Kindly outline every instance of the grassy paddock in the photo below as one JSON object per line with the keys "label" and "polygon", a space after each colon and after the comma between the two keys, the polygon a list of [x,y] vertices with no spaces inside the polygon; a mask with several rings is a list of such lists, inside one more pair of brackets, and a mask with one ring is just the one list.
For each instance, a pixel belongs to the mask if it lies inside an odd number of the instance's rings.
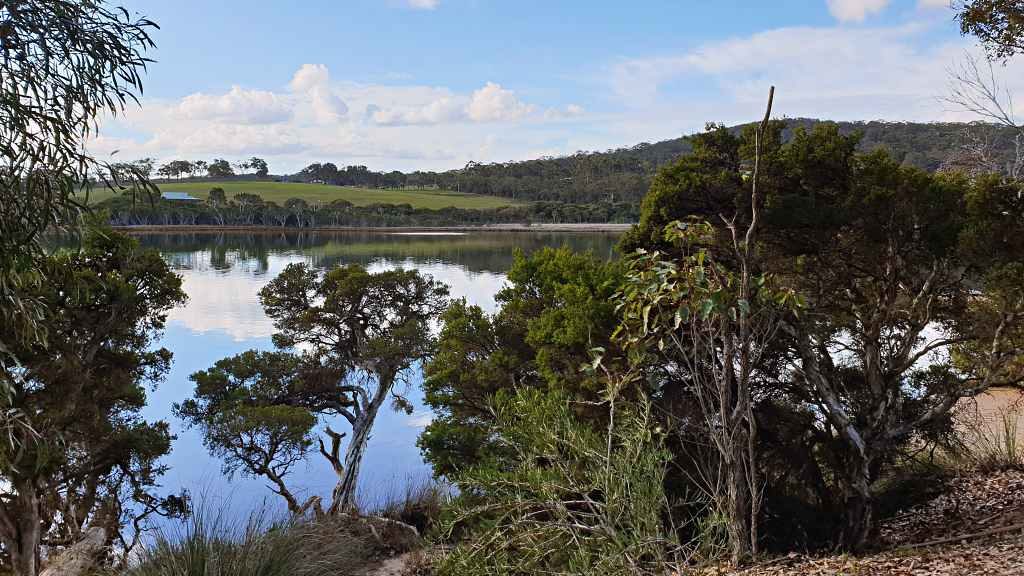
{"label": "grassy paddock", "polygon": [[[409,204],[416,208],[438,209],[452,207],[471,209],[485,209],[513,205],[513,201],[503,198],[460,193],[433,189],[374,189],[303,183],[240,180],[216,182],[177,182],[158,184],[162,192],[186,192],[198,198],[206,199],[210,188],[221,187],[229,198],[241,193],[250,193],[258,195],[264,200],[282,204],[290,198],[301,198],[309,202],[319,201],[325,203],[341,199],[360,206],[374,204]],[[90,195],[90,202],[99,202],[112,196],[114,192],[104,189],[96,189]]]}

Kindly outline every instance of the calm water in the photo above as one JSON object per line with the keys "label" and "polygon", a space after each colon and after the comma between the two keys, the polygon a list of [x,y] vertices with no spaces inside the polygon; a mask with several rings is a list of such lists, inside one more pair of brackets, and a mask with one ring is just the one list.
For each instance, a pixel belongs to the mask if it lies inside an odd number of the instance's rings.
{"label": "calm water", "polygon": [[[171,405],[191,395],[190,373],[210,367],[218,359],[251,349],[271,349],[272,324],[262,311],[256,293],[289,263],[304,262],[323,269],[354,262],[365,265],[372,271],[398,267],[415,268],[449,285],[453,298],[464,297],[488,311],[495,310],[494,295],[502,287],[516,248],[528,253],[546,246],[565,246],[607,257],[613,255],[615,234],[531,233],[472,233],[455,235],[317,232],[240,234],[235,233],[157,234],[137,236],[142,245],[158,249],[183,278],[189,300],[186,306],[171,311],[161,344],[174,352],[174,363],[166,380],[151,394],[146,418],[168,420],[178,437],[171,455],[165,461],[171,467],[162,484],[170,491],[185,488],[208,499],[229,495],[231,505],[247,508],[264,502],[279,505],[262,480],[240,477],[228,478],[222,473],[220,461],[208,454],[197,431],[185,429],[170,413]],[[415,444],[417,435],[432,416],[422,405],[421,379],[417,374],[407,393],[417,406],[412,416],[386,410],[379,415],[363,466],[360,489],[365,500],[372,501],[397,492],[408,482],[430,476]],[[308,462],[295,468],[290,483],[296,493],[329,495],[335,476],[320,456],[315,454]],[[345,429],[339,421],[334,428]]]}

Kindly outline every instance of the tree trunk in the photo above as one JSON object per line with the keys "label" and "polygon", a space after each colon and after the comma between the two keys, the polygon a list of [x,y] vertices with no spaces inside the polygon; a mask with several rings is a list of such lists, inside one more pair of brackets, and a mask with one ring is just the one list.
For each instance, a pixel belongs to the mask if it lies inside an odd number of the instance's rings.
{"label": "tree trunk", "polygon": [[16,503],[15,508],[17,516],[15,521],[17,526],[16,546],[9,551],[14,572],[17,576],[36,576],[38,565],[38,557],[41,539],[40,502],[32,481],[22,481],[15,485],[16,495],[15,499]]}
{"label": "tree trunk", "polygon": [[745,439],[737,439],[732,450],[732,462],[727,463],[726,470],[727,477],[728,517],[728,527],[730,546],[730,560],[734,566],[738,566],[752,556],[751,541],[751,497],[745,464],[746,460],[746,444]]}
{"label": "tree trunk", "polygon": [[864,548],[870,537],[873,520],[873,499],[870,488],[870,461],[865,458],[860,460],[850,472],[850,486],[847,491],[845,506],[843,532],[841,536],[840,546],[845,550],[858,551]]}
{"label": "tree trunk", "polygon": [[355,499],[358,486],[358,478],[362,461],[377,413],[389,394],[394,383],[394,375],[378,375],[378,387],[370,403],[359,416],[353,426],[351,440],[346,450],[343,469],[340,471],[339,480],[332,493],[332,503],[328,513],[335,514],[352,511],[355,506]]}
{"label": "tree trunk", "polygon": [[89,572],[95,565],[106,544],[107,536],[107,530],[97,525],[86,529],[79,541],[48,563],[46,567],[39,576],[80,576]]}
{"label": "tree trunk", "polygon": [[353,435],[345,453],[344,466],[332,495],[332,504],[330,510],[332,514],[352,511],[355,506],[355,497],[358,484],[358,476],[375,415],[364,414],[353,428]]}

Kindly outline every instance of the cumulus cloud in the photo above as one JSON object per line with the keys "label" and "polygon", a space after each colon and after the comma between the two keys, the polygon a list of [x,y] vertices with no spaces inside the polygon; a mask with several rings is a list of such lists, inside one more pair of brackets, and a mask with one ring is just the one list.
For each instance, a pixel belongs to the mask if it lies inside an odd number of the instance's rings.
{"label": "cumulus cloud", "polygon": [[440,0],[407,0],[408,5],[413,9],[424,10],[433,10],[437,8],[440,4]]}
{"label": "cumulus cloud", "polygon": [[187,118],[201,120],[224,120],[260,124],[279,122],[289,119],[292,110],[286,99],[270,91],[246,90],[236,85],[224,94],[216,95],[197,93],[186,96],[178,106],[179,111]]}
{"label": "cumulus cloud", "polygon": [[292,92],[302,96],[308,105],[314,119],[319,122],[329,122],[334,121],[347,114],[348,107],[342,98],[335,93],[331,88],[328,68],[322,64],[304,64],[297,70],[288,86]]}
{"label": "cumulus cloud", "polygon": [[307,64],[302,65],[294,74],[292,79],[289,84],[290,91],[300,93],[305,93],[315,88],[326,86],[330,78],[328,68],[322,64]]}
{"label": "cumulus cloud", "polygon": [[468,122],[482,123],[515,121],[531,113],[534,107],[519,100],[512,91],[492,82],[487,82],[484,86],[467,96],[454,94],[445,90],[425,101],[419,100],[412,103],[396,104],[384,107],[374,104],[368,112],[368,117],[377,125],[388,126],[433,125],[449,123]]}
{"label": "cumulus cloud", "polygon": [[830,12],[835,18],[841,22],[862,22],[869,16],[880,12],[886,8],[889,4],[891,0],[827,0],[827,5]]}
{"label": "cumulus cloud", "polygon": [[464,107],[457,99],[451,96],[442,96],[421,106],[403,107],[395,107],[384,109],[374,106],[371,117],[376,124],[386,126],[417,125],[427,125],[461,121],[465,118]]}
{"label": "cumulus cloud", "polygon": [[921,8],[947,8],[951,7],[951,0],[918,0],[918,6]]}
{"label": "cumulus cloud", "polygon": [[473,92],[469,103],[466,109],[467,115],[471,120],[479,122],[514,120],[528,114],[533,110],[533,106],[521,102],[515,95],[513,91],[502,88],[499,84],[487,82],[485,86]]}
{"label": "cumulus cloud", "polygon": [[[526,159],[529,151],[551,144],[550,134],[542,133],[539,123],[519,122],[535,108],[520,101],[513,91],[491,82],[474,92],[458,93],[446,88],[411,84],[359,84],[334,79],[325,65],[312,63],[299,67],[280,90],[251,90],[237,86],[220,93],[201,92],[175,100],[143,99],[143,109],[129,108],[126,113],[103,121],[103,132],[91,141],[90,150],[105,158],[117,151],[116,159],[152,156],[161,162],[173,159],[221,156],[234,160],[256,155],[267,159],[273,172],[292,172],[313,161],[352,162],[387,169],[445,169],[472,161]],[[513,123],[498,139],[489,125],[494,122]],[[561,113],[572,114],[574,109],[567,107]]]}

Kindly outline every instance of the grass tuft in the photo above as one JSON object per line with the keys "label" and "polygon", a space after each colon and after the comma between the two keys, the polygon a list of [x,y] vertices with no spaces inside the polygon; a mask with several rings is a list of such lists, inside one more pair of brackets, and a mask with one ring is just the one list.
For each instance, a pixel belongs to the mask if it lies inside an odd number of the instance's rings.
{"label": "grass tuft", "polygon": [[395,552],[381,534],[375,534],[363,523],[345,517],[298,521],[275,519],[265,512],[257,512],[242,521],[233,521],[225,511],[200,508],[188,519],[158,533],[124,576],[344,576],[364,573],[367,568]]}

